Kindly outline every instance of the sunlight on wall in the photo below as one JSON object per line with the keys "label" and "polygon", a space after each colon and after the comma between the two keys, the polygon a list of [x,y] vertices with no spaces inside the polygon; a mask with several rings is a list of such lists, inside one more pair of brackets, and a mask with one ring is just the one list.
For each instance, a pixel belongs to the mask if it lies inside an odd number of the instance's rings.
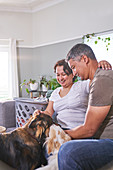
{"label": "sunlight on wall", "polygon": [[[93,50],[93,51],[95,54],[98,61],[103,60],[107,60],[112,66],[113,69],[113,32],[112,34],[108,34],[100,36],[94,37],[96,36],[90,38],[92,39],[89,39],[89,42],[87,38],[85,38],[84,43],[90,46]],[[105,38],[108,38],[109,36],[110,40],[109,42],[107,39],[105,43]],[[110,43],[107,47],[105,46],[109,43]],[[97,44],[95,44],[95,41],[97,41]],[[98,37],[102,38],[99,40]],[[107,49],[108,47],[108,51]]]}

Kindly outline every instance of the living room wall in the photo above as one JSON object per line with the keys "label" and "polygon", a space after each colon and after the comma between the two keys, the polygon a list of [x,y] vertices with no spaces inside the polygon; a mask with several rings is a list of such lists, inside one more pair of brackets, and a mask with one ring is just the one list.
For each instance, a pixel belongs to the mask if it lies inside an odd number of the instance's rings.
{"label": "living room wall", "polygon": [[[100,32],[109,30],[113,29],[113,24],[112,20],[113,16],[113,9],[112,11],[113,2],[112,0],[106,1],[108,0],[85,0],[87,1],[79,0],[65,0],[60,3],[33,13],[15,12],[10,12],[0,11],[0,39],[4,39],[15,38],[23,41],[18,41],[18,59],[19,81],[20,84],[24,79],[32,78],[37,79],[39,75],[54,75],[53,71],[53,67],[56,61],[60,59],[65,57],[69,49],[75,44],[80,41],[82,41],[81,38],[84,34],[96,32]],[[3,43],[0,41],[0,45]],[[23,91],[23,96],[25,95]]]}
{"label": "living room wall", "polygon": [[[82,39],[75,39],[77,40],[68,41],[60,43],[52,44],[54,45],[49,45],[41,47],[31,48],[18,48],[18,63],[19,79],[19,83],[22,83],[24,79],[29,80],[30,78],[35,79],[38,81],[40,76],[44,75],[51,76],[55,77],[54,70],[54,64],[59,60],[65,58],[68,52],[75,44],[83,42],[82,41]],[[24,88],[23,86],[22,91],[20,91],[20,96],[27,97],[28,95],[25,91],[25,86]]]}
{"label": "living room wall", "polygon": [[[18,12],[0,11],[0,39],[5,39],[14,38],[22,40],[18,42],[19,47],[23,47],[32,48],[46,45],[70,40],[82,37],[84,34],[100,32],[113,29],[113,24],[112,20],[113,16],[113,9],[112,11],[113,2],[112,0],[106,1],[108,0],[84,0],[86,1],[80,0],[64,0],[62,2],[44,9],[38,11],[33,13],[22,12]],[[0,43],[1,45],[1,40]]]}
{"label": "living room wall", "polygon": [[95,33],[113,29],[113,24],[112,20],[113,16],[113,9],[112,11],[113,2],[112,0],[106,1],[108,0],[65,0],[63,2],[47,8],[37,12],[33,14],[33,45],[35,46],[39,46],[56,42],[60,42],[66,40],[71,40],[79,37],[79,38],[86,34],[91,33]]}
{"label": "living room wall", "polygon": [[[18,43],[19,46],[24,47],[31,47],[32,45],[32,17],[31,13],[12,12],[6,11],[0,11],[0,45],[4,45],[5,44],[6,46],[6,42],[8,45],[8,39],[11,38],[16,38],[14,39],[19,40]],[[3,38],[3,42],[2,40]]]}

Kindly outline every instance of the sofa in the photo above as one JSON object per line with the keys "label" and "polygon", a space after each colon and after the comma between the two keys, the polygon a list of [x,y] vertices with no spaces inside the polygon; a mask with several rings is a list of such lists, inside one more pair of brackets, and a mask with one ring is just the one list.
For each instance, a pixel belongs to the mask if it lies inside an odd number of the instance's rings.
{"label": "sofa", "polygon": [[[6,101],[0,102],[0,126],[5,126],[6,128],[6,132],[8,132],[16,128],[16,113],[15,104],[15,100],[8,100],[10,101]],[[12,168],[6,164],[4,162],[0,161],[0,170],[14,170],[14,168]],[[113,161],[111,162],[105,166],[98,170],[113,170]]]}
{"label": "sofa", "polygon": [[[6,101],[1,101],[0,104],[0,126],[2,126],[6,127],[6,132],[8,132],[16,128],[16,123],[15,108],[15,101],[13,100],[8,100]],[[0,170],[13,170],[15,169],[11,167],[4,163],[5,162],[0,161]]]}
{"label": "sofa", "polygon": [[16,123],[15,108],[15,100],[9,100],[5,101],[1,101],[0,104],[0,126],[2,126],[6,127],[6,130],[7,132],[13,130],[15,127],[16,129]]}

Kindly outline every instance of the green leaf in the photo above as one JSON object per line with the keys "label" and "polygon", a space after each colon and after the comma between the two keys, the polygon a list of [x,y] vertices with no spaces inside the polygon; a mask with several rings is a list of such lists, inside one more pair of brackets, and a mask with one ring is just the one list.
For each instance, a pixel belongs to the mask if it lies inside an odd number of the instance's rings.
{"label": "green leaf", "polygon": [[83,35],[82,39],[84,40],[85,38]]}
{"label": "green leaf", "polygon": [[21,92],[22,90],[22,85],[20,88]]}
{"label": "green leaf", "polygon": [[51,89],[53,90],[57,88],[57,87],[61,87],[62,86],[58,83],[56,78],[53,78],[49,80],[50,88]]}
{"label": "green leaf", "polygon": [[99,40],[102,38],[98,37],[98,41]]}
{"label": "green leaf", "polygon": [[29,95],[29,91],[28,88],[26,88],[26,91]]}
{"label": "green leaf", "polygon": [[94,37],[95,33],[90,34]]}
{"label": "green leaf", "polygon": [[30,79],[29,83],[30,83],[34,84],[36,81],[37,80]]}
{"label": "green leaf", "polygon": [[87,33],[86,38],[90,38],[89,33],[88,35]]}
{"label": "green leaf", "polygon": [[95,41],[95,44],[99,43],[97,42],[99,41]]}
{"label": "green leaf", "polygon": [[24,84],[25,86],[25,83],[21,83],[23,84],[21,84],[20,83],[21,89]]}
{"label": "green leaf", "polygon": [[110,41],[110,37],[106,38],[109,40],[107,41]]}

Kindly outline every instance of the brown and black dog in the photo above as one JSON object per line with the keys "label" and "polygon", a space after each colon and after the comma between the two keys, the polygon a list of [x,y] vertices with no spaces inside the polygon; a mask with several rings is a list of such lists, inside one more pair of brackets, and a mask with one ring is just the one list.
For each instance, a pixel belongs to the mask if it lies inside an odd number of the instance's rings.
{"label": "brown and black dog", "polygon": [[27,123],[23,127],[15,129],[14,131],[7,133],[0,134],[0,160],[4,161],[5,162],[14,168],[15,168],[18,170],[32,170],[41,166],[42,165],[46,165],[47,163],[47,161],[44,155],[44,145],[45,140],[49,133],[49,129],[50,127],[53,123],[52,119],[50,116],[43,114],[40,113],[39,115],[32,116]]}

